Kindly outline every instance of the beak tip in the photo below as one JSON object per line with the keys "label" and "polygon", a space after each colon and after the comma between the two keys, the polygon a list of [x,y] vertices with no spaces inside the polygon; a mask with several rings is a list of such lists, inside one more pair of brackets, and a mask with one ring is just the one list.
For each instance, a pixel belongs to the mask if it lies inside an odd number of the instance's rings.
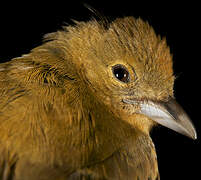
{"label": "beak tip", "polygon": [[194,140],[198,139],[197,138],[197,135],[196,130],[192,138]]}
{"label": "beak tip", "polygon": [[192,131],[185,135],[192,139],[195,140],[197,139],[197,133],[195,129],[193,127],[193,131]]}

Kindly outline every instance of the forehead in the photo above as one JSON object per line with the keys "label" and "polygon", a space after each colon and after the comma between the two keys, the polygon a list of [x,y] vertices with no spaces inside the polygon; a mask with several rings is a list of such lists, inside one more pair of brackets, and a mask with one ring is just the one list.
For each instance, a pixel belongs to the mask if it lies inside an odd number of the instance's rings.
{"label": "forehead", "polygon": [[[144,67],[148,66],[149,68],[156,69],[157,67],[157,71],[167,71],[172,69],[172,57],[169,48],[166,43],[166,39],[162,39],[156,35],[153,29],[148,23],[143,21],[140,19],[135,19],[131,17],[117,19],[108,25],[107,29],[102,26],[96,22],[92,22],[87,26],[85,28],[84,33],[89,35],[84,40],[84,46],[88,51],[88,55],[92,55],[93,59],[97,59],[97,63],[99,62],[104,64],[109,65],[119,62],[127,63],[133,66],[141,64]],[[168,73],[173,73],[171,72],[165,72]],[[85,32],[89,31],[89,33]]]}
{"label": "forehead", "polygon": [[151,84],[155,87],[161,89],[165,83],[171,90],[174,80],[172,66],[172,57],[165,40],[156,35],[152,27],[148,23],[143,21],[140,19],[136,19],[131,17],[117,19],[109,24],[105,27],[100,23],[96,21],[83,22],[79,22],[74,26],[70,26],[64,27],[64,31],[60,31],[49,35],[49,38],[57,41],[65,50],[66,57],[75,64],[79,71],[83,69],[92,74],[99,74],[99,78],[102,77],[100,74],[107,73],[111,73],[111,68],[107,68],[117,64],[122,64],[133,68],[143,84]]}
{"label": "forehead", "polygon": [[140,19],[136,19],[132,17],[127,17],[125,18],[120,18],[108,24],[107,27],[96,21],[82,22],[77,23],[77,25],[73,27],[71,26],[65,27],[65,31],[56,33],[50,36],[50,38],[56,39],[61,42],[66,44],[68,54],[72,59],[76,63],[84,65],[91,64],[96,64],[102,66],[108,66],[112,65],[116,63],[121,63],[128,64],[134,67],[141,66],[146,72],[146,69],[151,69],[151,70],[161,74],[168,74],[168,76],[172,76],[172,57],[171,55],[165,39],[161,39],[160,36],[156,35],[152,27],[146,22]]}

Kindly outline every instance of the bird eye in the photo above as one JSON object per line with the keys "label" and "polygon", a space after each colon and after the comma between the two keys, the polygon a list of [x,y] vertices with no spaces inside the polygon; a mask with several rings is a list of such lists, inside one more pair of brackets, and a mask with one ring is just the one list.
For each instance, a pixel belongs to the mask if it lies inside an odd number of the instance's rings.
{"label": "bird eye", "polygon": [[125,83],[128,83],[130,79],[129,73],[127,69],[122,65],[120,64],[118,64],[114,66],[113,65],[112,69],[114,76],[119,80]]}

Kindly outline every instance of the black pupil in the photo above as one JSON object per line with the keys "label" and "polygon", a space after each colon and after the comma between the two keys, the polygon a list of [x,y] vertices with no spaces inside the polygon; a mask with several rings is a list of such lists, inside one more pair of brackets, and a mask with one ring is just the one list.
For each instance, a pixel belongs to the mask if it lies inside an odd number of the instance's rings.
{"label": "black pupil", "polygon": [[128,82],[129,80],[129,74],[125,67],[120,66],[122,65],[118,65],[113,68],[113,72],[116,78],[121,81],[124,82]]}

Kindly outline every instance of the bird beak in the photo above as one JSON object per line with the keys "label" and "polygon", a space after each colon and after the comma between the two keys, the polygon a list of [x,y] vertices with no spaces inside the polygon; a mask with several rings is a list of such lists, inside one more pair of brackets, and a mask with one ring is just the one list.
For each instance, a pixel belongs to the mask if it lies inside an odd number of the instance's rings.
{"label": "bird beak", "polygon": [[[190,119],[181,106],[172,98],[167,102],[163,102],[145,101],[138,101],[139,106],[140,104],[140,109],[139,113],[147,116],[157,123],[162,125],[175,131],[182,134],[187,136],[193,139],[197,139],[197,136],[196,131]],[[134,104],[136,104],[136,100],[135,103],[131,103],[131,100],[127,100],[127,103]]]}

